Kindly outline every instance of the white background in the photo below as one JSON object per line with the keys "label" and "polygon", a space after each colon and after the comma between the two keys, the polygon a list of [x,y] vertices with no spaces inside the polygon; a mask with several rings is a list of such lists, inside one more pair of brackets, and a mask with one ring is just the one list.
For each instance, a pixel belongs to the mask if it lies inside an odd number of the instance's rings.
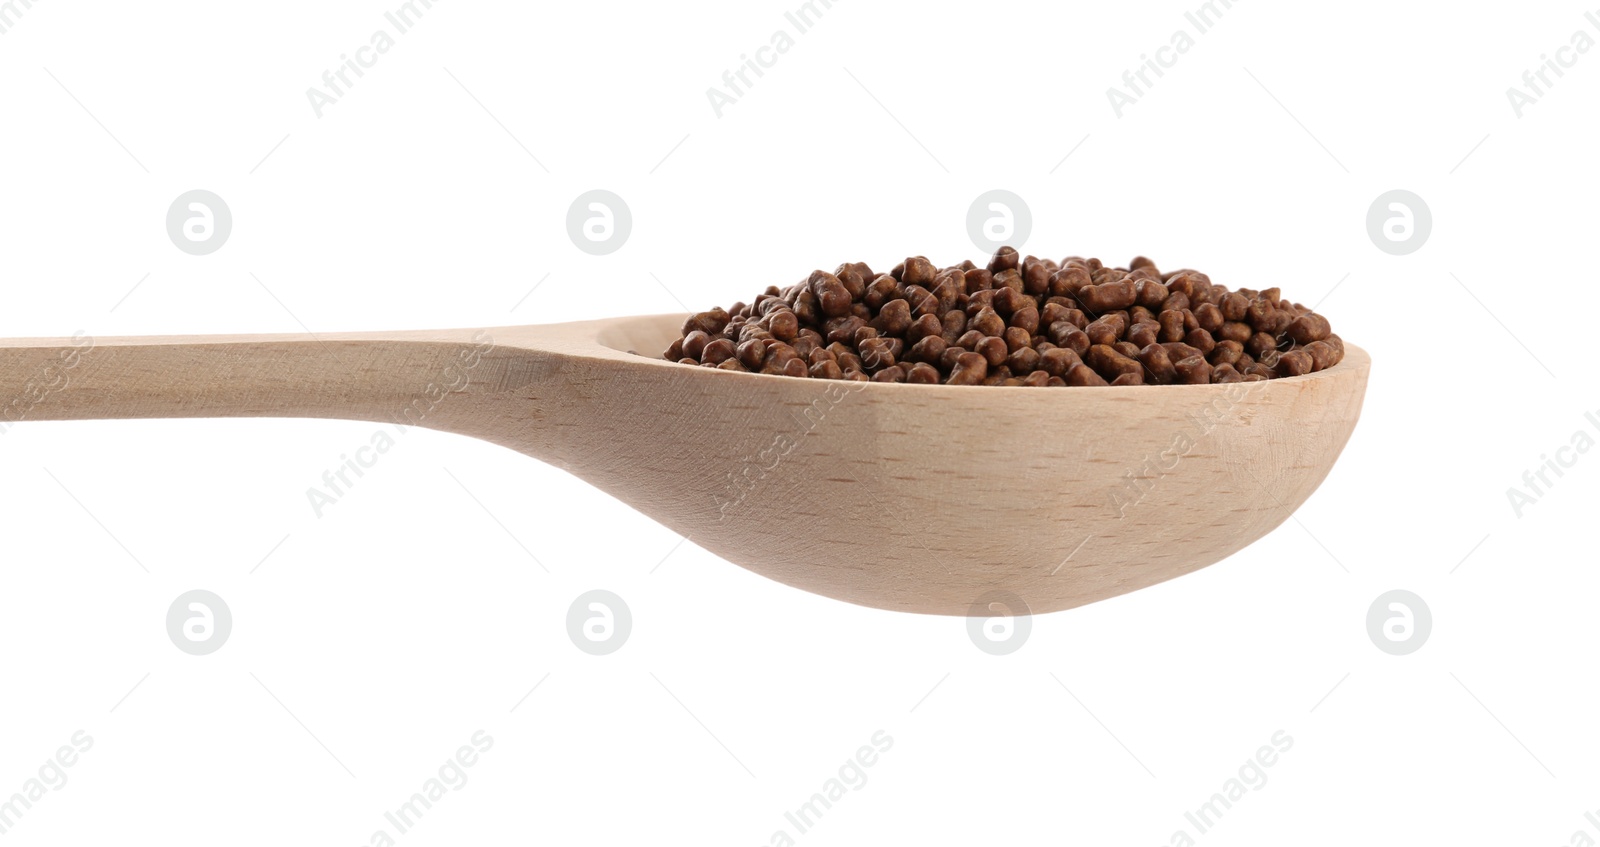
{"label": "white background", "polygon": [[[19,789],[80,728],[95,744],[5,835],[6,843],[361,844],[478,729],[495,744],[399,843],[768,844],[779,829],[805,844],[960,843],[1169,844],[1180,829],[1201,844],[1567,844],[1600,804],[1593,656],[1600,456],[1592,450],[1518,517],[1505,493],[1598,416],[1593,241],[1600,50],[1588,51],[1519,119],[1505,91],[1590,24],[1579,2],[1464,8],[1237,3],[1119,119],[1105,92],[1182,28],[1193,2],[941,6],[840,0],[719,118],[705,92],[782,28],[797,2],[620,4],[440,2],[319,119],[305,93],[386,23],[387,2],[236,4],[35,1],[0,36],[0,337],[330,331],[536,323],[724,305],[838,262],[981,258],[966,234],[966,208],[981,191],[1008,188],[1032,208],[1027,252],[1198,267],[1228,286],[1281,286],[1374,357],[1364,417],[1331,476],[1292,521],[1222,564],[1138,593],[1035,619],[1028,643],[1008,657],[978,651],[961,620],[879,612],[793,591],[715,558],[575,479],[504,448],[416,429],[319,520],[304,493],[372,434],[373,423],[268,420],[23,423],[0,435],[0,801]],[[209,657],[180,653],[162,628],[168,604],[193,587],[217,591],[233,609],[232,639]],[[163,230],[168,204],[195,187],[217,192],[233,210],[232,238],[209,257],[180,253]],[[565,631],[567,605],[593,587],[617,592],[633,611],[632,639],[609,657],[580,653]],[[566,236],[567,205],[595,187],[617,192],[633,211],[633,234],[617,253],[591,257]],[[1364,628],[1373,598],[1395,587],[1417,592],[1433,611],[1432,637],[1408,657],[1380,652]],[[1379,251],[1364,225],[1373,198],[1396,187],[1418,193],[1433,210],[1432,237],[1408,257]],[[784,820],[881,729],[894,746],[803,836]],[[1294,746],[1203,836],[1186,820],[1280,729]]]}

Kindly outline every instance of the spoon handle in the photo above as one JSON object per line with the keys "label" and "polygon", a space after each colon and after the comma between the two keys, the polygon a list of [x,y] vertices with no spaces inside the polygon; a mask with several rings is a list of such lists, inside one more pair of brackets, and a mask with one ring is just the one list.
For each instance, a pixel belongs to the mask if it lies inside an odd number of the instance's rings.
{"label": "spoon handle", "polygon": [[185,417],[314,417],[418,423],[449,394],[473,390],[493,368],[480,367],[495,345],[490,330],[452,330],[301,335],[234,335],[95,338],[82,333],[65,339],[0,339],[0,432],[21,421]]}

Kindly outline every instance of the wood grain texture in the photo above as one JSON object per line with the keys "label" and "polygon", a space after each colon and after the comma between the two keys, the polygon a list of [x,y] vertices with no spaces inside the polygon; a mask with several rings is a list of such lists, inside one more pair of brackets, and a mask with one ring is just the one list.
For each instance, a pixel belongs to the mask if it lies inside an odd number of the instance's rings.
{"label": "wood grain texture", "polygon": [[1052,388],[847,383],[728,372],[664,362],[658,356],[677,335],[683,314],[556,325],[355,334],[0,340],[0,427],[31,420],[248,416],[338,418],[416,425],[486,439],[569,471],[728,561],[795,587],[849,602],[898,611],[961,615],[1003,592],[1036,614],[1070,608],[1161,582],[1217,562],[1282,524],[1325,478],[1358,420],[1371,361],[1351,344],[1340,365],[1308,376],[1234,385]]}

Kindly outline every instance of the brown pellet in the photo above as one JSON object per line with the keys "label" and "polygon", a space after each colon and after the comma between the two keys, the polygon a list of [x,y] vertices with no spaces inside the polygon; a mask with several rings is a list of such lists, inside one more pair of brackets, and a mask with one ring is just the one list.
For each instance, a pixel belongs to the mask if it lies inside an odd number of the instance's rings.
{"label": "brown pellet", "polygon": [[795,340],[800,328],[799,319],[793,311],[786,309],[773,312],[768,318],[768,327],[774,338],[788,342]]}
{"label": "brown pellet", "polygon": [[1046,387],[1233,383],[1309,375],[1340,364],[1345,347],[1325,316],[1283,297],[1279,287],[1227,289],[1193,268],[1163,273],[1149,258],[1137,257],[1126,268],[1072,255],[1058,262],[1002,247],[982,266],[970,260],[942,268],[922,256],[907,257],[887,273],[876,273],[866,263],[843,262],[831,273],[818,269],[790,287],[769,286],[750,301],[690,314],[663,355],[668,361],[714,369],[820,379],[903,383]]}
{"label": "brown pellet", "polygon": [[1002,338],[987,336],[980,341],[974,351],[982,355],[990,367],[997,367],[1004,364],[1009,354],[1007,344]]}
{"label": "brown pellet", "polygon": [[843,379],[843,372],[838,363],[832,360],[826,360],[811,365],[809,369],[809,375],[814,378],[833,379]]}
{"label": "brown pellet", "polygon": [[1313,355],[1304,350],[1296,349],[1282,354],[1279,358],[1276,369],[1279,376],[1300,376],[1310,372],[1314,361]]}
{"label": "brown pellet", "polygon": [[710,335],[720,334],[726,327],[730,321],[730,312],[718,307],[707,311],[695,314],[686,320],[680,334],[685,335],[697,330]]}
{"label": "brown pellet", "polygon": [[1056,342],[1077,353],[1081,358],[1093,344],[1086,331],[1069,326],[1062,342]]}
{"label": "brown pellet", "polygon": [[1307,344],[1326,339],[1331,333],[1330,325],[1326,318],[1320,315],[1309,313],[1296,318],[1288,325],[1287,334],[1298,344]]}
{"label": "brown pellet", "polygon": [[1018,266],[1020,259],[1019,255],[1015,249],[1009,246],[1001,246],[988,263],[987,268],[991,273],[1014,269]]}
{"label": "brown pellet", "polygon": [[1070,386],[1104,386],[1110,384],[1094,370],[1094,369],[1083,363],[1072,365],[1063,379]]}
{"label": "brown pellet", "polygon": [[[1004,363],[1013,373],[1031,374],[1035,372],[1042,355],[1033,347],[1026,346],[1009,353]],[[1037,371],[1047,378],[1048,374],[1042,371]]]}
{"label": "brown pellet", "polygon": [[1045,330],[1052,324],[1067,321],[1068,314],[1074,310],[1062,302],[1065,298],[1053,298],[1046,301],[1040,310],[1040,319],[1041,325]]}
{"label": "brown pellet", "polygon": [[1219,305],[1225,321],[1232,322],[1243,321],[1248,314],[1249,298],[1238,292],[1228,292],[1223,296]]}
{"label": "brown pellet", "polygon": [[[904,334],[911,325],[912,321],[911,306],[908,301],[901,299],[886,302],[870,325],[882,335],[891,336],[899,336]],[[778,334],[774,329],[774,335]]]}
{"label": "brown pellet", "polygon": [[1167,384],[1173,382],[1176,377],[1176,371],[1167,349],[1158,344],[1152,343],[1141,349],[1139,356],[1140,361],[1151,377],[1151,381],[1157,384]]}
{"label": "brown pellet", "polygon": [[955,344],[957,339],[966,331],[967,316],[963,310],[952,310],[945,313],[942,318],[942,335],[947,344]]}
{"label": "brown pellet", "polygon": [[911,366],[905,381],[909,383],[928,384],[937,384],[940,380],[940,374],[937,368],[927,363],[919,362]]}
{"label": "brown pellet", "polygon": [[987,374],[988,366],[984,357],[976,353],[962,353],[957,357],[947,382],[953,385],[968,385],[981,383]]}
{"label": "brown pellet", "polygon": [[1112,313],[1103,316],[1091,322],[1085,331],[1092,344],[1111,345],[1123,337],[1127,327],[1126,318],[1120,313]]}
{"label": "brown pellet", "polygon": [[824,322],[825,339],[829,342],[853,343],[856,331],[863,326],[865,326],[865,322],[859,316],[850,315],[836,317]]}
{"label": "brown pellet", "polygon": [[915,284],[919,285],[932,282],[936,274],[936,268],[924,257],[919,256],[906,259],[903,265],[903,272],[900,280],[908,285]]}
{"label": "brown pellet", "polygon": [[1040,312],[1035,303],[1030,300],[1014,310],[1008,319],[1009,328],[1024,330],[1030,336],[1037,333],[1040,322]]}
{"label": "brown pellet", "polygon": [[1269,333],[1257,331],[1245,344],[1245,351],[1259,360],[1266,352],[1277,349],[1278,340]]}
{"label": "brown pellet", "polygon": [[906,358],[912,361],[937,364],[948,346],[942,337],[935,335],[930,335],[916,342],[907,353]]}
{"label": "brown pellet", "polygon": [[1236,364],[1244,354],[1242,345],[1238,342],[1230,340],[1217,341],[1212,350],[1207,355],[1207,359],[1215,366]]}
{"label": "brown pellet", "polygon": [[868,285],[861,299],[858,301],[873,311],[880,310],[884,304],[900,296],[901,289],[898,281],[889,275],[880,275],[872,280]]}
{"label": "brown pellet", "polygon": [[1141,349],[1159,341],[1160,329],[1159,324],[1153,321],[1140,321],[1134,323],[1127,332],[1126,339]]}
{"label": "brown pellet", "polygon": [[1255,334],[1248,324],[1240,321],[1225,321],[1223,325],[1215,335],[1218,339],[1232,341],[1243,345]]}
{"label": "brown pellet", "polygon": [[869,372],[874,372],[891,367],[895,364],[895,360],[887,340],[873,336],[858,343],[861,361]]}
{"label": "brown pellet", "polygon": [[[867,281],[871,278],[870,268],[861,263],[849,263],[839,265],[833,273],[846,288],[854,300],[859,300],[863,295]],[[731,310],[736,313],[737,309]]]}
{"label": "brown pellet", "polygon": [[940,313],[940,301],[932,292],[920,285],[906,285],[903,294],[903,300],[907,305],[912,317],[921,317],[925,315],[935,315]]}
{"label": "brown pellet", "polygon": [[1200,351],[1201,356],[1209,354],[1215,345],[1215,341],[1209,332],[1201,328],[1195,328],[1187,333],[1183,339],[1183,342]]}
{"label": "brown pellet", "polygon": [[736,349],[733,341],[725,337],[715,339],[704,345],[700,358],[702,362],[708,362],[714,365],[720,364],[734,356]]}
{"label": "brown pellet", "polygon": [[699,361],[706,346],[711,339],[706,332],[696,329],[686,334],[682,340],[681,350],[684,357]]}
{"label": "brown pellet", "polygon": [[986,269],[970,269],[963,272],[967,294],[990,290],[993,286],[993,273]]}
{"label": "brown pellet", "polygon": [[1161,306],[1170,294],[1169,289],[1158,280],[1145,278],[1137,281],[1137,304],[1149,310],[1159,312]]}
{"label": "brown pellet", "polygon": [[851,313],[851,305],[854,301],[845,285],[833,274],[819,270],[814,272],[807,281],[810,288],[824,314],[830,317],[842,316]]}
{"label": "brown pellet", "polygon": [[1050,277],[1049,292],[1052,296],[1074,296],[1085,286],[1092,284],[1091,274],[1087,269],[1081,266],[1069,266],[1059,270]]}
{"label": "brown pellet", "polygon": [[764,362],[766,354],[766,347],[760,339],[753,339],[740,343],[736,349],[736,356],[745,367],[751,370],[758,370]]}
{"label": "brown pellet", "polygon": [[1174,363],[1179,382],[1185,384],[1204,384],[1209,382],[1213,373],[1213,368],[1203,357],[1193,356]]}
{"label": "brown pellet", "polygon": [[1082,363],[1079,355],[1070,349],[1063,347],[1054,347],[1040,354],[1040,360],[1037,366],[1052,377],[1063,377],[1072,366]]}
{"label": "brown pellet", "polygon": [[1125,373],[1138,373],[1142,371],[1142,366],[1139,361],[1129,358],[1109,345],[1097,344],[1089,349],[1088,355],[1084,357],[1084,361],[1105,378],[1112,379]]}
{"label": "brown pellet", "polygon": [[1078,298],[1091,313],[1103,313],[1130,307],[1138,300],[1135,281],[1124,279],[1083,288],[1078,293]]}
{"label": "brown pellet", "polygon": [[1036,296],[1047,293],[1049,285],[1050,268],[1037,260],[1026,264],[1023,270],[1023,292],[1029,295]]}
{"label": "brown pellet", "polygon": [[1313,362],[1312,370],[1316,371],[1325,369],[1334,363],[1334,348],[1325,341],[1318,340],[1306,345],[1305,351],[1312,356]]}
{"label": "brown pellet", "polygon": [[1169,308],[1159,313],[1158,318],[1160,329],[1160,340],[1164,342],[1173,342],[1182,341],[1186,331],[1183,310]]}
{"label": "brown pellet", "polygon": [[913,345],[927,337],[938,337],[942,334],[943,326],[938,316],[930,314],[919,317],[906,328],[904,335],[906,342]]}
{"label": "brown pellet", "polygon": [[1032,333],[1019,327],[1010,327],[1004,333],[1002,337],[1009,351],[1012,352],[1032,346]]}
{"label": "brown pellet", "polygon": [[1168,342],[1161,345],[1168,350],[1169,355],[1174,362],[1183,359],[1202,355],[1200,350],[1190,345],[1180,342]]}
{"label": "brown pellet", "polygon": [[1003,335],[1006,328],[1004,320],[991,308],[985,307],[976,314],[968,323],[969,328],[977,331],[986,336],[993,336],[997,337]]}
{"label": "brown pellet", "polygon": [[1222,311],[1218,306],[1208,303],[1204,303],[1192,310],[1197,323],[1198,328],[1214,334],[1221,328],[1225,321]]}

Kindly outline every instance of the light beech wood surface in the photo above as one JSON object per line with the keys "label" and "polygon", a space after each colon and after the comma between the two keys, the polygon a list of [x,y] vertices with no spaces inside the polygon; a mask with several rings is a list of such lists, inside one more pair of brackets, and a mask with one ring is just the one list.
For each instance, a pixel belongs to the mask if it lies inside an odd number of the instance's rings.
{"label": "light beech wood surface", "polygon": [[0,340],[0,426],[40,420],[208,417],[342,418],[421,426],[484,439],[565,469],[728,561],[788,585],[849,602],[898,611],[957,615],[994,610],[1054,612],[1135,590],[1208,566],[1248,545],[1286,520],[1325,478],[1358,420],[1371,361],[1352,344],[1338,366],[1307,376],[1233,385],[1052,388],[867,384],[727,372],[661,361],[685,316],[661,315],[553,325],[378,333]]}

